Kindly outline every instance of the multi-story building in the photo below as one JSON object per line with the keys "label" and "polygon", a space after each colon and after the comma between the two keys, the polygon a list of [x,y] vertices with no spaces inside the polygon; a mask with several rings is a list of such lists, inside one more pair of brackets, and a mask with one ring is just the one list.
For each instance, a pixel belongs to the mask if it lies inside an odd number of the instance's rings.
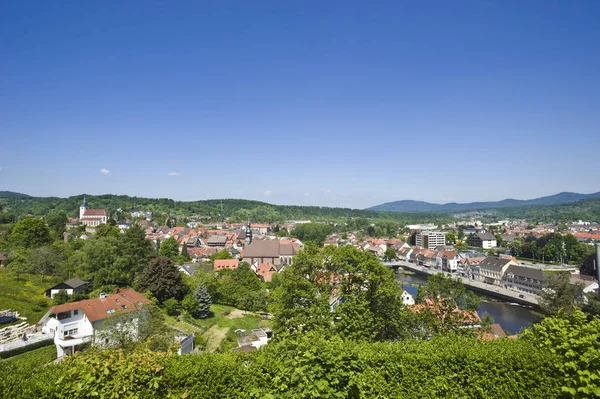
{"label": "multi-story building", "polygon": [[475,280],[481,281],[485,283],[500,286],[502,286],[503,278],[508,267],[512,265],[519,265],[511,258],[504,259],[496,257],[487,257],[477,265],[476,265],[471,268],[472,274],[472,278]]}
{"label": "multi-story building", "polygon": [[503,277],[503,286],[508,289],[535,294],[539,293],[542,288],[544,274],[542,270],[534,268],[514,265],[510,265],[507,269]]}
{"label": "multi-story building", "polygon": [[416,245],[424,249],[434,249],[439,246],[444,246],[446,242],[445,239],[445,232],[423,231],[424,232],[417,233],[415,237],[416,241],[415,242]]}
{"label": "multi-story building", "polygon": [[54,337],[58,357],[74,353],[75,347],[85,342],[91,342],[96,334],[96,329],[110,316],[114,314],[134,312],[139,310],[145,305],[152,302],[132,289],[122,289],[108,295],[103,294],[98,298],[91,299],[54,306],[50,309],[40,322],[43,326],[42,331],[50,336]]}
{"label": "multi-story building", "polygon": [[468,243],[470,246],[477,247],[485,249],[489,249],[497,246],[497,242],[496,237],[492,234],[488,232],[482,233],[477,233],[470,235],[468,239]]}
{"label": "multi-story building", "polygon": [[83,202],[80,207],[79,214],[79,221],[83,224],[87,226],[95,227],[101,224],[106,224],[108,220],[106,210],[102,209],[90,209],[84,196]]}

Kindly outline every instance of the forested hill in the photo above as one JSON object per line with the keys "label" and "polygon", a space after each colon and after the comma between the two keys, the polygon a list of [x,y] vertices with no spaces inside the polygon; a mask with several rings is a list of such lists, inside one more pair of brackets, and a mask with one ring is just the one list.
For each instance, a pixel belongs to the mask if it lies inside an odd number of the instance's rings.
{"label": "forested hill", "polygon": [[98,196],[83,194],[66,198],[50,197],[33,197],[22,194],[8,192],[8,196],[0,194],[0,205],[6,211],[20,217],[27,215],[42,216],[54,211],[63,211],[70,217],[78,217],[79,207],[85,197],[90,207],[106,209],[109,214],[113,214],[119,209],[126,211],[134,210],[154,212],[155,217],[163,213],[184,216],[196,215],[213,220],[222,220],[221,213],[232,222],[242,222],[250,219],[256,222],[282,222],[290,220],[308,220],[344,221],[350,218],[360,218],[382,220],[391,220],[402,223],[424,222],[425,221],[438,222],[451,220],[451,216],[439,214],[415,214],[391,212],[382,212],[344,208],[284,205],[274,205],[258,201],[239,199],[221,199],[185,202],[164,198],[159,199],[135,197],[123,195],[102,195]]}
{"label": "forested hill", "polygon": [[600,223],[600,198],[593,198],[565,204],[541,206],[528,206],[510,207],[493,210],[493,214],[499,218],[521,219],[525,219],[543,222],[565,222],[581,220]]}
{"label": "forested hill", "polygon": [[600,192],[589,194],[583,194],[568,192],[563,192],[554,195],[527,200],[505,199],[500,201],[488,202],[454,203],[438,204],[419,201],[405,200],[386,203],[369,208],[368,210],[405,212],[457,212],[503,208],[512,207],[550,205],[563,204],[577,202],[585,199],[600,198]]}

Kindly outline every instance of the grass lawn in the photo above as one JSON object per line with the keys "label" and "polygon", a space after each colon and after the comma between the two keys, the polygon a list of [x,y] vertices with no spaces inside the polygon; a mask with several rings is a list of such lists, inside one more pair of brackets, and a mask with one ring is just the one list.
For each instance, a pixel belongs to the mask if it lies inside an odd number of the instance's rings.
{"label": "grass lawn", "polygon": [[166,323],[189,333],[201,334],[207,344],[207,351],[226,350],[236,346],[235,335],[233,332],[237,329],[243,329],[247,331],[260,327],[270,326],[269,320],[261,320],[259,316],[253,313],[240,311],[230,306],[215,304],[211,305],[212,317],[205,319],[188,319],[184,321],[174,317],[166,316]]}
{"label": "grass lawn", "polygon": [[[29,324],[36,324],[47,311],[51,305],[51,301],[44,296],[44,291],[62,280],[47,276],[42,279],[40,275],[34,275],[24,274],[17,280],[14,274],[0,268],[0,310],[4,310],[9,309],[18,311],[21,317],[26,317]],[[0,325],[1,328],[6,325]]]}
{"label": "grass lawn", "polygon": [[51,362],[56,359],[57,353],[56,346],[54,345],[44,347],[40,348],[4,359],[0,359],[0,364],[7,364],[15,367],[22,366],[29,366],[38,367]]}

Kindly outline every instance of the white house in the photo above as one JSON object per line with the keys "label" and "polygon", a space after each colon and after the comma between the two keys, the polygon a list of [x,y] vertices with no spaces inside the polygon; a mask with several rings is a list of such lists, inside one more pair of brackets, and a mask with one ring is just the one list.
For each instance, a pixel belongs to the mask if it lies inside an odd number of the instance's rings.
{"label": "white house", "polygon": [[100,326],[104,320],[113,314],[133,312],[139,310],[146,304],[152,303],[149,299],[132,289],[120,289],[109,295],[103,294],[98,298],[96,298],[53,306],[39,322],[43,324],[42,332],[54,337],[54,342],[57,349],[57,358],[74,353],[76,346],[86,342],[93,342],[96,328]]}
{"label": "white house", "polygon": [[403,291],[402,294],[402,300],[404,305],[414,305],[415,303],[413,296],[409,293],[405,291]]}

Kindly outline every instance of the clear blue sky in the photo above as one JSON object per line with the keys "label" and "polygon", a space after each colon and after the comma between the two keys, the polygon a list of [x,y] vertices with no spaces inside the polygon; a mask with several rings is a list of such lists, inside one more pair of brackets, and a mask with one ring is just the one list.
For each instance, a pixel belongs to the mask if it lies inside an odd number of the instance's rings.
{"label": "clear blue sky", "polygon": [[93,1],[3,1],[0,6],[0,189],[44,196],[111,193],[190,200],[212,198],[250,198],[273,203],[365,207],[392,200],[413,199],[436,202],[534,198],[562,191],[593,192],[600,191],[600,1],[363,1],[254,1],[211,2]]}

